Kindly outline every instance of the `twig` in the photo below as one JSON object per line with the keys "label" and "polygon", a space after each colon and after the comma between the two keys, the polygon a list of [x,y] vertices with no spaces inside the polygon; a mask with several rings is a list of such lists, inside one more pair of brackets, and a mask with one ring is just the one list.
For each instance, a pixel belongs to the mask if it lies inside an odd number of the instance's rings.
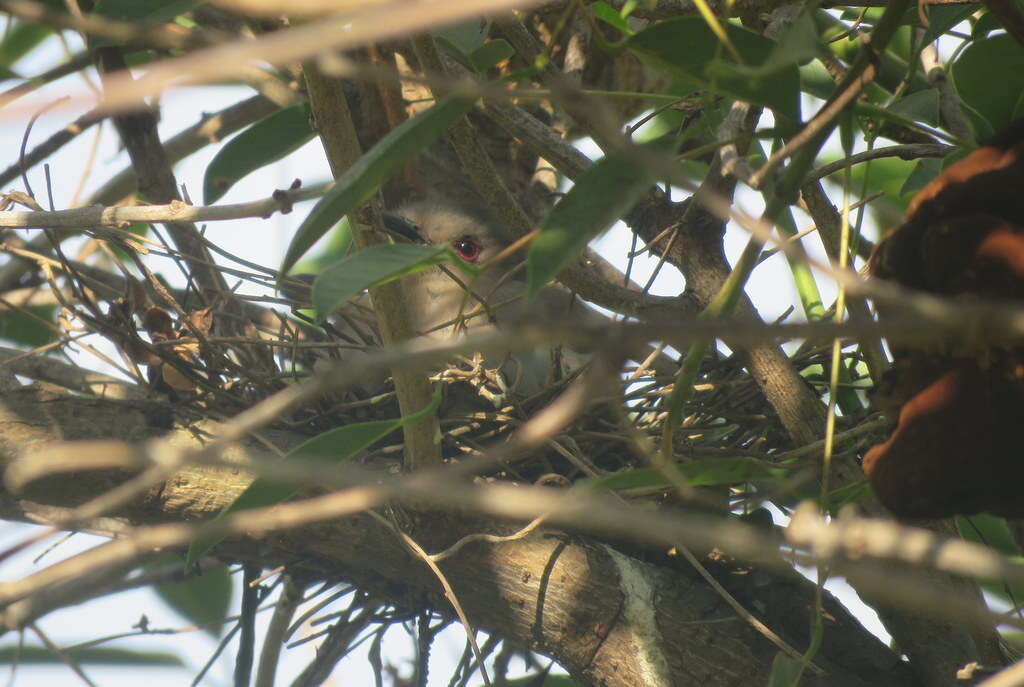
{"label": "twig", "polygon": [[302,601],[304,587],[289,573],[285,573],[280,595],[264,636],[254,687],[273,687],[281,649],[291,620]]}
{"label": "twig", "polygon": [[52,652],[72,670],[84,683],[90,687],[96,687],[95,683],[87,676],[79,663],[56,645],[52,641],[35,623],[30,623],[29,627],[51,652]]}
{"label": "twig", "polygon": [[430,555],[425,552],[414,539],[401,530],[397,525],[370,509],[368,514],[393,532],[413,555],[423,561],[430,569],[444,589],[445,596],[454,609],[462,624],[473,650],[480,669],[484,684],[490,687],[491,683],[478,645],[476,641],[475,632],[447,578]]}
{"label": "twig", "polygon": [[[823,165],[809,172],[806,178],[807,182],[826,177],[839,171],[870,160],[891,157],[898,157],[904,160],[909,160],[927,157],[942,158],[958,149],[954,146],[939,144],[903,144],[868,150],[850,156],[834,162]],[[959,133],[954,132],[959,137]]]}

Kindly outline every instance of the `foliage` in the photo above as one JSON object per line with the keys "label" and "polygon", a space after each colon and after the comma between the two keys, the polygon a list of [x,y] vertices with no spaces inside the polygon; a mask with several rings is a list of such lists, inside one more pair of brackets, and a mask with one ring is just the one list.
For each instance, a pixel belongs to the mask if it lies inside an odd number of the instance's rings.
{"label": "foliage", "polygon": [[[124,636],[46,639],[47,614],[143,584],[204,633],[215,658],[236,637],[235,684],[269,685],[278,666],[299,684],[319,684],[360,645],[375,679],[397,683],[622,684],[723,682],[719,672],[766,684],[951,684],[955,670],[973,660],[998,669],[1011,655],[994,652],[1024,589],[1017,525],[982,510],[1014,515],[1017,482],[987,463],[1016,461],[1014,446],[993,459],[970,429],[1016,413],[1013,401],[962,408],[953,421],[931,420],[924,466],[893,494],[863,477],[898,419],[910,415],[937,360],[977,360],[980,378],[1009,371],[1017,320],[991,308],[993,290],[959,288],[993,266],[974,262],[974,227],[996,218],[1015,242],[1019,192],[1020,140],[998,145],[1004,161],[987,168],[969,153],[1024,115],[1024,5],[1018,2],[927,5],[902,0],[879,7],[810,2],[691,3],[549,2],[508,14],[506,3],[332,2],[270,9],[254,1],[101,0],[7,3],[0,59],[11,144],[5,183],[35,180],[47,161],[47,187],[7,193],[0,220],[29,232],[5,234],[0,272],[0,327],[12,398],[31,398],[31,410],[0,423],[8,518],[121,536],[124,546],[82,554],[90,569],[66,574],[60,562],[0,591],[7,629],[34,630],[41,644],[2,647],[27,676],[32,662],[168,666],[202,680],[198,658],[119,645]],[[958,513],[959,556],[928,558],[899,542],[937,543],[922,529],[874,539],[843,529],[850,510],[882,518],[914,502],[938,455],[948,460],[954,492],[984,481],[1010,500],[952,509],[944,496],[931,514]],[[418,244],[387,215],[416,197],[457,199],[473,222],[498,224],[519,250],[475,265],[478,243]],[[369,289],[378,305],[444,271],[464,287],[463,303],[430,343],[397,341],[412,325],[367,307]],[[889,620],[896,650],[870,635],[824,588],[829,576],[844,577]],[[185,104],[201,125],[189,132],[165,113],[182,99],[179,82],[262,96],[213,113],[201,96]],[[459,664],[438,669],[430,648],[456,617],[471,639]],[[988,210],[970,214],[968,231],[936,206],[972,202],[950,191],[966,168]],[[85,96],[69,74],[100,85],[100,109],[72,125],[52,101],[67,91],[81,116]],[[952,271],[965,260],[964,279],[935,286],[889,268],[888,260]],[[566,290],[624,320],[546,313]],[[49,171],[90,173],[108,182],[76,210],[78,190]],[[66,401],[77,418],[105,408],[116,421],[61,427],[56,406]],[[307,620],[331,621],[309,666],[281,647],[322,638]],[[201,165],[203,208],[189,202],[178,163]],[[290,224],[284,255],[247,252],[269,245],[271,214]],[[446,334],[487,331],[493,323],[505,339],[479,351]],[[327,172],[306,144],[319,137],[338,178],[323,191],[311,184]],[[438,449],[439,462],[408,476],[416,444]],[[499,558],[509,551],[546,551],[537,570]],[[106,118],[96,137],[111,153],[83,153],[83,133]],[[904,290],[856,277],[879,242],[872,269]],[[127,635],[146,641],[163,632],[144,615]],[[262,180],[299,168],[297,182],[270,193]],[[539,358],[544,388],[516,395]],[[246,575],[238,617],[230,612],[236,567]],[[218,226],[243,219],[245,238],[233,245]],[[563,572],[558,559],[580,552],[587,564]],[[25,379],[70,391],[55,400]],[[45,461],[7,446],[44,446]],[[910,355],[902,346],[916,335],[930,345]],[[818,567],[814,581],[794,575],[798,564]],[[915,308],[912,328],[897,316],[900,306]],[[1017,436],[1011,420],[987,434]],[[745,647],[720,666],[723,645]],[[228,190],[254,203],[222,204]],[[313,288],[295,267],[318,270]],[[757,310],[786,313],[766,325]],[[911,208],[902,230],[881,238]],[[111,159],[131,162],[118,179]],[[668,607],[694,616],[654,616]],[[942,236],[966,236],[951,250]]]}

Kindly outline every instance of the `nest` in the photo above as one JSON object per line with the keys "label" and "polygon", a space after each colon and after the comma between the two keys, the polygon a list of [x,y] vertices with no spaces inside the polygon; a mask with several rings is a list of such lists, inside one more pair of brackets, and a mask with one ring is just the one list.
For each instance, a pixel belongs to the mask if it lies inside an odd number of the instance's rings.
{"label": "nest", "polygon": [[[330,323],[319,326],[300,309],[301,303],[285,298],[260,298],[265,304],[204,304],[200,307],[157,305],[154,285],[128,279],[122,296],[109,302],[96,329],[118,345],[128,359],[145,367],[153,394],[164,394],[184,413],[228,417],[328,365],[351,364],[353,354],[371,354],[380,348],[371,318],[341,328]],[[706,358],[680,428],[674,433],[675,453],[683,469],[728,458],[748,464],[753,479],[741,468],[731,491],[732,506],[764,501],[778,485],[765,482],[766,476],[798,476],[792,487],[813,482],[810,455],[785,462],[790,441],[778,418],[737,357],[714,352]],[[648,465],[648,452],[659,443],[666,415],[663,405],[674,380],[645,371],[634,377],[635,363],[626,365],[616,387],[593,399],[586,411],[550,438],[544,447],[494,473],[494,478],[570,485],[581,479],[603,480]],[[553,371],[548,388],[527,398],[515,394],[507,366],[488,367],[479,356],[452,359],[445,368],[428,371],[445,393],[439,412],[444,459],[456,462],[508,440],[518,427],[543,409],[577,379],[578,372],[563,377]],[[391,381],[383,378],[376,383],[332,393],[277,420],[280,427],[312,435],[346,424],[396,418],[399,414]],[[401,431],[391,434],[368,451],[363,460],[373,465],[399,466],[402,455]],[[826,365],[828,348],[808,345],[793,358],[801,370]],[[666,492],[663,482],[642,482],[632,489],[638,493]],[[862,446],[857,441],[845,449],[853,456]],[[352,331],[365,332],[365,339],[353,338]],[[553,352],[553,370],[557,370],[558,354]],[[802,494],[794,488],[794,500]]]}

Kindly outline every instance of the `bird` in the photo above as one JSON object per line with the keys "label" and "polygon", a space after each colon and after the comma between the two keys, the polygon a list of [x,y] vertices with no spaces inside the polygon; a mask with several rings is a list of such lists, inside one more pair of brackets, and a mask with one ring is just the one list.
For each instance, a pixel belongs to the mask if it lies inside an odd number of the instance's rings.
{"label": "bird", "polygon": [[[1024,346],[996,345],[977,337],[966,341],[891,346],[894,360],[872,397],[872,404],[891,415],[895,425],[887,438],[867,451],[861,465],[878,498],[895,515],[905,518],[941,518],[985,512],[1011,517],[1024,517],[1024,502],[1017,488],[1024,476],[1024,462],[1020,454],[1020,420],[1024,415]],[[918,192],[910,204],[904,223],[880,240],[868,264],[872,276],[895,281],[902,286],[971,302],[1020,302],[1024,296],[1024,128],[1024,120],[1019,120],[958,162],[951,165]],[[888,311],[878,310],[884,320]]]}
{"label": "bird", "polygon": [[[416,335],[437,339],[503,329],[523,322],[599,326],[612,320],[583,303],[572,291],[555,284],[544,288],[532,302],[525,299],[526,285],[523,270],[510,259],[493,262],[515,241],[484,206],[434,196],[404,204],[383,216],[385,227],[397,240],[450,246],[453,252],[470,265],[489,266],[472,280],[452,266],[433,266],[401,279],[410,325]],[[590,353],[565,346],[480,359],[481,367],[500,388],[493,400],[497,405],[511,398],[527,399],[578,373],[589,361]],[[375,345],[379,344],[372,305],[367,293],[352,300],[329,318],[333,326],[342,337]],[[653,360],[652,368],[660,374],[674,374],[678,365],[662,353]],[[636,358],[644,360],[652,350],[646,346],[639,348]],[[342,357],[347,362],[354,360],[357,354]]]}

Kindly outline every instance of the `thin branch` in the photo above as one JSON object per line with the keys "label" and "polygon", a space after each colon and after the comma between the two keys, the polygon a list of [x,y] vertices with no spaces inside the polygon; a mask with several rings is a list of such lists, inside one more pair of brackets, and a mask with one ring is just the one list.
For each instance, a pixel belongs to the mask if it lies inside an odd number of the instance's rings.
{"label": "thin branch", "polygon": [[864,151],[824,165],[810,171],[806,178],[806,183],[829,176],[842,170],[870,160],[892,157],[897,157],[904,160],[910,160],[922,158],[942,158],[958,149],[957,147],[940,144],[901,144]]}

